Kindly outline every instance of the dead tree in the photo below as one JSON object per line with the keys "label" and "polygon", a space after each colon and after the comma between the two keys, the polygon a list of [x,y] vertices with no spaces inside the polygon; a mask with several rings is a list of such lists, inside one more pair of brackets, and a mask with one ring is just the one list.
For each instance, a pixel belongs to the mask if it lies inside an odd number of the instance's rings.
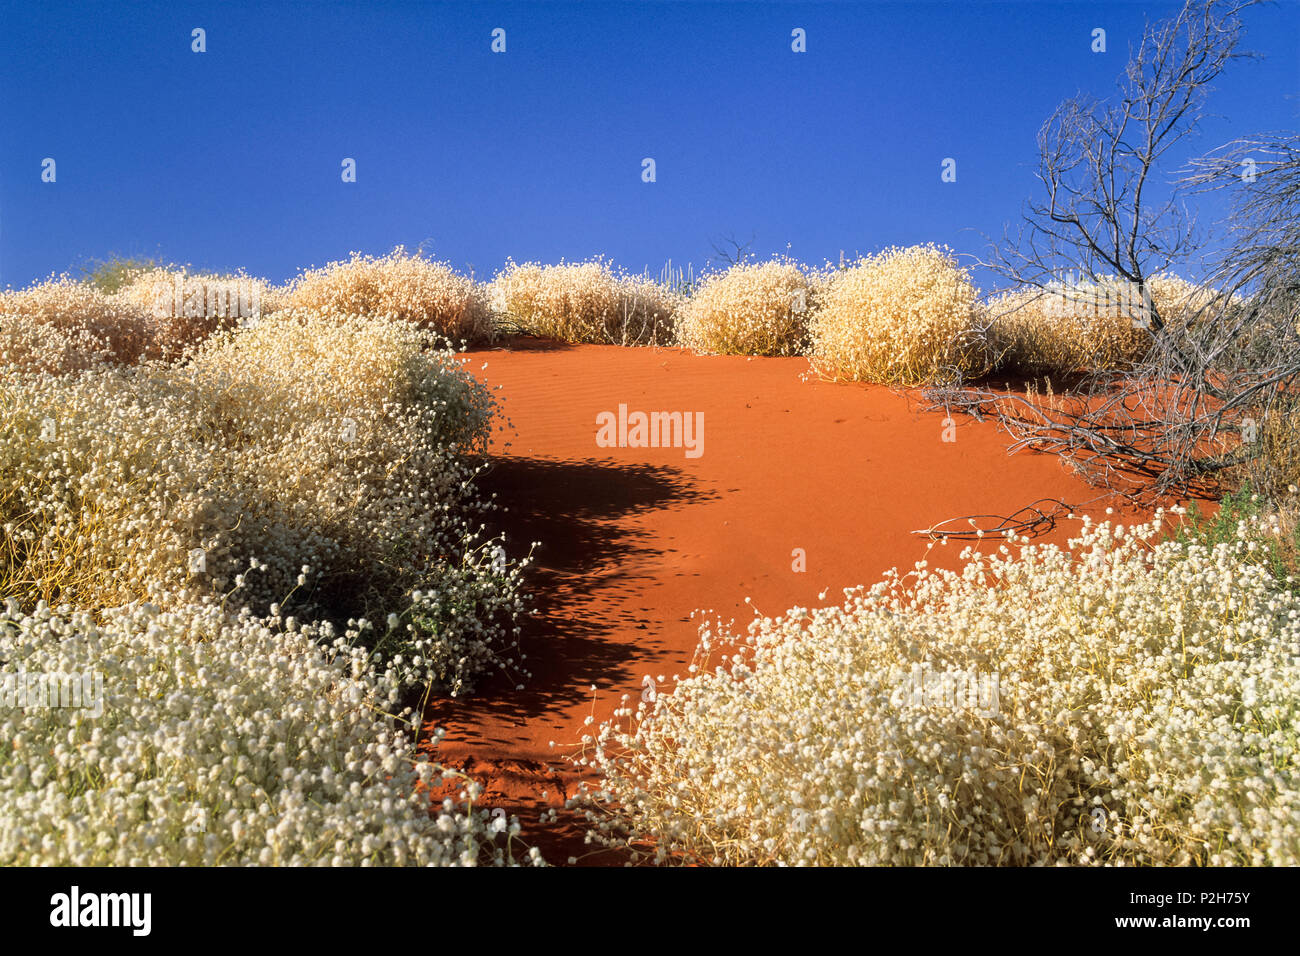
{"label": "dead tree", "polygon": [[[1147,26],[1125,69],[1116,100],[1103,101],[1081,94],[1064,101],[1043,125],[1038,136],[1039,162],[1036,173],[1046,197],[1027,202],[1015,237],[1007,235],[985,265],[1017,285],[1045,289],[1070,272],[1089,282],[1116,278],[1145,291],[1146,279],[1186,259],[1194,249],[1194,227],[1175,191],[1159,180],[1167,154],[1197,128],[1211,84],[1232,59],[1248,55],[1237,50],[1242,30],[1238,12],[1258,0],[1189,0],[1173,19]],[[1154,333],[1163,327],[1163,318],[1154,312],[1149,319]]]}
{"label": "dead tree", "polygon": [[1277,139],[1236,206],[1227,243],[1209,286],[1170,315],[1163,315],[1149,289],[1149,280],[1198,251],[1195,224],[1181,203],[1190,188],[1224,188],[1226,172],[1239,157],[1230,151],[1205,161],[1194,175],[1176,179],[1165,167],[1171,149],[1197,129],[1211,83],[1235,57],[1243,29],[1238,14],[1256,0],[1189,0],[1172,20],[1148,25],[1121,78],[1119,99],[1105,103],[1079,95],[1062,104],[1040,131],[1038,176],[1046,197],[1027,204],[1016,236],[1007,235],[986,265],[1022,289],[1060,289],[1063,272],[1089,283],[1117,281],[1137,290],[1152,344],[1145,358],[1126,368],[1087,372],[1069,393],[1048,403],[1029,395],[951,386],[931,390],[932,407],[995,415],[1013,437],[1015,445],[1059,453],[1091,477],[1114,485],[1127,476],[1134,492],[1211,492],[1222,478],[1259,459],[1260,415],[1279,406],[1296,382],[1295,257],[1296,176],[1294,140]]}
{"label": "dead tree", "polygon": [[1209,282],[1216,290],[1179,340],[1160,344],[1156,357],[1174,349],[1193,360],[1211,385],[1208,389],[1226,410],[1236,410],[1255,438],[1242,443],[1236,457],[1259,487],[1275,489],[1300,477],[1300,398],[1295,392],[1300,383],[1300,135],[1284,131],[1236,141],[1194,162],[1185,183],[1201,191],[1231,191],[1235,203],[1228,221],[1224,251],[1218,256]]}

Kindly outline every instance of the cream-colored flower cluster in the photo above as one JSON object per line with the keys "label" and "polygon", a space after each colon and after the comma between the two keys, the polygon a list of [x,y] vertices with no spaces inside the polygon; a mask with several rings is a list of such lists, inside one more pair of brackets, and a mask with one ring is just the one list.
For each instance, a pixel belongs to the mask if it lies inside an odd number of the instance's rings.
{"label": "cream-colored flower cluster", "polygon": [[131,365],[147,355],[154,334],[148,314],[125,300],[105,294],[64,274],[22,290],[0,293],[0,368],[59,374],[78,372],[107,363]]}
{"label": "cream-colored flower cluster", "polygon": [[240,273],[228,275],[191,274],[187,272],[160,268],[138,272],[112,297],[150,316],[154,343],[149,356],[173,362],[215,333],[253,324],[261,318],[285,306],[285,294],[263,280]]}
{"label": "cream-colored flower cluster", "polygon": [[452,342],[479,342],[492,338],[491,314],[483,288],[470,278],[458,274],[448,265],[410,254],[400,247],[383,257],[364,256],[354,251],[350,260],[331,263],[323,268],[306,271],[288,285],[287,307],[325,314],[380,316],[406,320],[428,328]]}
{"label": "cream-colored flower cluster", "polygon": [[804,354],[808,317],[815,308],[820,277],[790,260],[773,260],[761,263],[737,264],[722,272],[704,276],[689,298],[680,308],[677,317],[676,342],[685,347],[712,353],[780,356]]}
{"label": "cream-colored flower cluster", "polygon": [[[371,669],[352,632],[335,638],[329,629],[259,620],[246,611],[234,616],[209,603],[166,610],[144,603],[107,611],[103,619],[42,603],[26,614],[12,600],[0,617],[0,674],[97,672],[103,679],[102,713],[32,704],[0,711],[0,865],[445,865],[514,864],[518,821],[497,820],[472,804],[480,792],[474,784],[432,809],[426,787],[444,783],[444,769],[414,752],[407,712],[397,714],[398,684]],[[525,859],[541,864],[535,848]]]}
{"label": "cream-colored flower cluster", "polygon": [[[598,842],[654,842],[658,859],[735,864],[1118,864],[1295,865],[1300,862],[1300,751],[1296,746],[1300,696],[1300,600],[1258,563],[1259,541],[1274,529],[1242,522],[1235,541],[1214,546],[1160,540],[1160,514],[1152,524],[1128,528],[1087,522],[1068,550],[1016,541],[966,549],[964,570],[895,572],[874,588],[849,590],[843,607],[791,611],[780,618],[756,620],[746,638],[719,627],[703,629],[703,648],[733,654],[709,672],[706,665],[634,714],[628,706],[587,740],[583,760],[604,772],[587,810]],[[998,676],[998,706],[944,706],[907,691],[915,667]]]}
{"label": "cream-colored flower cluster", "polygon": [[[95,369],[73,377],[13,375],[0,384],[0,517],[4,526],[0,585],[27,608],[40,599],[86,608],[108,607],[147,597],[168,606],[240,588],[240,600],[262,614],[279,602],[301,616],[381,621],[398,614],[397,626],[368,632],[417,679],[458,693],[490,662],[521,670],[512,649],[519,604],[519,564],[498,561],[478,522],[487,506],[473,492],[474,465],[466,456],[484,448],[494,407],[489,393],[448,352],[438,351],[436,334],[411,323],[284,310],[251,329],[217,334],[183,365]],[[254,558],[264,567],[256,575],[245,571]]]}
{"label": "cream-colored flower cluster", "polygon": [[829,274],[829,282],[810,321],[812,363],[820,373],[834,379],[897,385],[915,385],[952,380],[958,373],[968,378],[989,371],[992,359],[975,288],[967,271],[957,266],[950,249],[925,245],[905,248],[893,247]]}
{"label": "cream-colored flower cluster", "polygon": [[668,344],[673,336],[673,314],[679,301],[668,289],[647,278],[630,275],[599,259],[585,262],[553,265],[507,263],[494,279],[489,290],[494,311],[503,314],[523,332],[569,342],[625,345]]}

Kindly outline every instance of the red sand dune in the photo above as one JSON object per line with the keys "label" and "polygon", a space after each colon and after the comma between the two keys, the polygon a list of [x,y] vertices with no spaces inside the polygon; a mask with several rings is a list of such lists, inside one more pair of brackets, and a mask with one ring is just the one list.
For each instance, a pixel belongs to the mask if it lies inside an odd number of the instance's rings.
{"label": "red sand dune", "polygon": [[[510,510],[500,518],[512,556],[541,540],[530,585],[541,612],[528,625],[523,644],[533,676],[522,693],[493,678],[472,699],[432,703],[426,719],[448,732],[436,758],[464,770],[487,787],[480,804],[520,815],[528,842],[538,844],[549,861],[620,862],[583,846],[581,820],[561,808],[559,826],[537,826],[538,812],[561,804],[581,779],[561,757],[587,731],[583,718],[607,719],[624,694],[639,696],[643,678],[685,674],[697,643],[696,608],[744,626],[756,609],[773,616],[792,607],[838,603],[842,588],[874,583],[890,567],[908,568],[926,555],[927,538],[910,533],[952,517],[977,514],[1010,515],[1039,498],[1059,498],[1097,517],[1111,504],[1126,521],[1139,517],[1078,479],[1054,456],[1026,452],[1007,456],[1008,437],[992,423],[958,417],[954,442],[943,442],[943,413],[922,413],[917,395],[873,386],[824,383],[810,376],[806,359],[699,356],[681,350],[563,345],[523,339],[510,348],[471,352],[473,372],[494,387],[514,428],[498,437],[491,471],[481,481]],[[703,412],[703,454],[688,458],[683,448],[607,448],[596,445],[597,414],[617,411],[621,402],[631,410]],[[962,542],[931,550],[931,565],[957,566]],[[1068,519],[1040,538],[1063,543],[1079,526]],[[793,571],[795,548],[806,551],[806,572]]]}

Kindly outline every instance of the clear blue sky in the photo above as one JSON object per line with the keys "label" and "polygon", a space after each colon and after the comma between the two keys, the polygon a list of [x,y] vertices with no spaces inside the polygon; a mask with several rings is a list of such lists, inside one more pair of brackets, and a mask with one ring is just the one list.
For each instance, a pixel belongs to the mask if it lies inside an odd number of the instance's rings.
{"label": "clear blue sky", "polygon": [[[1058,101],[1080,90],[1109,95],[1146,17],[1166,17],[1177,4],[1153,2],[570,3],[566,2],[22,3],[0,0],[0,286],[17,286],[109,253],[154,255],[222,271],[240,266],[279,282],[308,265],[406,243],[487,278],[509,258],[554,261],[604,254],[634,271],[707,258],[712,237],[732,232],[762,255],[786,251],[808,262],[928,240],[977,253],[1034,191],[1035,133]],[[1246,12],[1247,45],[1265,59],[1231,65],[1209,103],[1217,114],[1195,146],[1201,152],[1241,134],[1300,125],[1300,5],[1286,1]],[[1092,28],[1107,29],[1108,53],[1090,52]],[[957,183],[940,182],[943,158],[957,159]],[[490,52],[491,30],[506,29],[507,53]],[[340,181],[343,158],[356,158],[357,183]],[[642,158],[656,159],[657,183],[641,182]],[[807,53],[791,52],[791,30],[806,29]],[[43,158],[57,161],[57,183],[41,183]],[[194,27],[206,29],[207,53],[190,51]]]}

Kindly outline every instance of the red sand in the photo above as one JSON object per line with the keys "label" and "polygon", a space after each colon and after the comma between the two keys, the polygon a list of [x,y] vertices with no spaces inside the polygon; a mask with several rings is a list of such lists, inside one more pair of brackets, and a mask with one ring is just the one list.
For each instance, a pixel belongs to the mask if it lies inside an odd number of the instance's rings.
{"label": "red sand", "polygon": [[[890,567],[909,569],[926,554],[927,538],[909,533],[948,518],[977,514],[1009,515],[1039,498],[1059,498],[1097,517],[1110,503],[1127,522],[1139,517],[1073,476],[1057,457],[1029,452],[1007,456],[1008,437],[992,423],[957,417],[954,442],[943,442],[943,413],[921,413],[919,396],[880,387],[823,383],[809,376],[806,359],[697,356],[681,350],[562,345],[524,340],[508,350],[475,350],[469,368],[494,387],[515,430],[498,437],[492,470],[480,482],[510,509],[500,521],[512,557],[541,540],[529,584],[541,611],[529,624],[523,643],[533,675],[523,692],[493,678],[471,699],[433,703],[426,719],[448,732],[436,758],[464,770],[487,787],[479,804],[519,815],[527,842],[539,845],[548,861],[620,862],[582,845],[583,821],[561,808],[559,825],[537,826],[538,812],[562,804],[581,779],[561,756],[587,732],[583,718],[607,719],[624,694],[639,697],[643,678],[685,674],[697,643],[696,608],[744,626],[754,615],[744,599],[768,616],[792,607],[838,603],[843,588],[874,583]],[[601,448],[596,443],[597,415],[622,404],[630,410],[704,412],[703,454],[689,459],[682,448]],[[956,566],[962,542],[931,550],[931,565]],[[1067,520],[1040,539],[1063,543],[1079,526]],[[791,570],[796,547],[806,551],[806,572]]]}

